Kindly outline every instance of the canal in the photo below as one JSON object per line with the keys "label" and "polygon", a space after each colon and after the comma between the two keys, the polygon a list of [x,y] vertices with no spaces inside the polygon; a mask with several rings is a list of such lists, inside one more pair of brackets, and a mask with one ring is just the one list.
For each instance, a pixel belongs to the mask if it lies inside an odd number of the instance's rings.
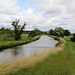
{"label": "canal", "polygon": [[56,47],[54,46],[59,42],[50,37],[44,35],[42,36],[41,37],[39,40],[26,44],[19,46],[14,47],[12,48],[6,49],[0,52],[0,64],[1,64],[9,60],[10,59],[14,58],[15,57],[29,56],[30,56],[34,54],[35,53],[40,52],[38,51],[43,51],[49,49]]}

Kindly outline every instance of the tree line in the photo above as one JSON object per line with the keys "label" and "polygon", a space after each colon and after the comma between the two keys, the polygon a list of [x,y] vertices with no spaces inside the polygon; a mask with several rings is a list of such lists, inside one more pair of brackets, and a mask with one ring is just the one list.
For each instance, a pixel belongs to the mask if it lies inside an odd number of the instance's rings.
{"label": "tree line", "polygon": [[[58,36],[59,37],[70,36],[71,34],[71,32],[70,31],[66,29],[66,30],[61,27],[57,27],[53,30],[54,29],[51,29],[48,31],[47,32],[48,35]],[[71,41],[75,42],[75,33],[73,33],[73,38],[72,36]]]}
{"label": "tree line", "polygon": [[54,29],[50,29],[47,33],[47,34],[57,36],[62,37],[66,36],[70,36],[71,34],[72,33],[68,30],[65,30],[61,27],[57,27],[53,30]]}
{"label": "tree line", "polygon": [[[72,33],[68,30],[67,29],[65,30],[61,27],[56,27],[53,31],[53,29],[48,30],[50,31],[44,32],[36,28],[35,29],[31,31],[27,31],[25,32],[25,29],[24,31],[26,24],[26,23],[25,21],[23,25],[21,25],[19,24],[20,20],[19,19],[17,20],[16,18],[16,20],[12,22],[12,26],[14,27],[14,30],[8,29],[9,28],[5,29],[4,27],[0,29],[0,36],[3,36],[1,37],[0,38],[3,38],[0,40],[4,39],[2,40],[10,41],[17,40],[15,41],[21,40],[21,34],[24,33],[28,33],[30,35],[27,37],[33,37],[37,35],[44,34],[46,34],[56,36],[62,37],[66,36],[70,36],[71,34]],[[74,32],[72,39],[71,37],[71,41],[74,41],[75,43],[75,34]]]}

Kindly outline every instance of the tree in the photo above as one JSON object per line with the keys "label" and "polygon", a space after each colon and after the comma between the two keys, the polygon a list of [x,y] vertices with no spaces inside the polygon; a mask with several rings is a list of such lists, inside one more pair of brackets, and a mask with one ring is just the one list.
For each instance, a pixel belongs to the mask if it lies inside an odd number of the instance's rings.
{"label": "tree", "polygon": [[54,31],[55,30],[51,29],[49,31],[49,35],[53,35]]}
{"label": "tree", "polygon": [[12,26],[14,26],[14,28],[15,40],[20,40],[21,39],[21,35],[23,32],[24,27],[25,29],[26,24],[25,22],[22,26],[20,25],[19,24],[19,20],[16,19],[16,20],[12,22]]}
{"label": "tree", "polygon": [[28,37],[34,37],[34,36],[42,34],[42,33],[39,29],[35,28],[34,30],[30,32]]}
{"label": "tree", "polygon": [[64,33],[65,36],[70,36],[70,34],[71,34],[69,30],[65,30]]}
{"label": "tree", "polygon": [[36,35],[34,30],[30,32],[28,37],[34,37]]}
{"label": "tree", "polygon": [[42,33],[39,29],[35,28],[34,31],[36,35],[40,35]]}
{"label": "tree", "polygon": [[54,35],[56,36],[60,36],[58,37],[62,36],[63,38],[64,34],[64,29],[61,27],[56,27],[54,31]]}
{"label": "tree", "polygon": [[3,31],[5,28],[3,26],[0,30],[1,31]]}

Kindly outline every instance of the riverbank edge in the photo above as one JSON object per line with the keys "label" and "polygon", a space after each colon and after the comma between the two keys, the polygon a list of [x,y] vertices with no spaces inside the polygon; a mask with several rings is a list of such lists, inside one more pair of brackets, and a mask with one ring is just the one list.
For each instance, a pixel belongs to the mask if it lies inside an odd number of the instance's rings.
{"label": "riverbank edge", "polygon": [[[55,48],[43,51],[36,53],[29,57],[24,57],[20,59],[18,59],[15,61],[11,61],[11,60],[5,63],[0,66],[0,74],[3,75],[7,73],[14,72],[18,71],[24,68],[24,69],[27,68],[33,67],[37,65],[46,58],[50,55],[55,54],[59,54],[57,53],[63,50],[64,50],[65,42],[65,40],[61,38],[60,37],[60,41],[63,43],[61,43],[57,46]],[[50,35],[50,37],[51,37],[51,36]]]}
{"label": "riverbank edge", "polygon": [[42,35],[37,35],[39,36],[36,36],[27,40],[23,41],[11,41],[13,42],[10,41],[6,42],[2,42],[2,44],[0,44],[0,51],[3,51],[1,50],[11,48],[17,46],[18,46],[32,42],[38,40],[41,36]]}

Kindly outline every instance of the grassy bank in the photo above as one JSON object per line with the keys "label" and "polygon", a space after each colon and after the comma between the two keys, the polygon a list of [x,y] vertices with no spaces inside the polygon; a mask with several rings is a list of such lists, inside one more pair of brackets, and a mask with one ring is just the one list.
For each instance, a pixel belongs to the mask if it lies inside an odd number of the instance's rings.
{"label": "grassy bank", "polygon": [[[63,42],[59,45],[60,46],[49,50],[42,51],[35,54],[30,57],[26,57],[28,58],[24,57],[20,59],[16,59],[15,61],[11,60],[5,63],[0,66],[0,74],[2,75],[7,73],[7,75],[41,75],[40,72],[41,74],[41,69],[44,69],[42,71],[42,75],[43,75],[44,71],[47,73],[45,70],[47,67],[46,68],[47,64],[48,63],[50,62],[46,61],[49,57],[50,56],[53,54],[57,54],[59,52],[63,50],[65,42],[63,39],[59,39]],[[46,65],[42,64],[45,62],[46,62]],[[40,66],[45,66],[43,68]]]}
{"label": "grassy bank", "polygon": [[[42,60],[43,61],[37,64],[36,66],[34,63],[36,61],[33,61],[33,64],[34,64],[32,68],[32,66],[28,67],[29,68],[24,67],[18,71],[12,71],[6,75],[75,75],[75,43],[70,41],[70,37],[64,37],[65,41],[66,39],[66,45],[65,43],[63,40],[63,42],[59,47],[55,47],[57,48],[51,50],[51,53],[50,50],[42,53],[45,55],[42,55],[41,53],[40,58],[41,59],[41,54],[43,59],[44,58],[47,56],[47,58],[43,60]],[[40,60],[37,58],[35,59],[33,60]],[[64,43],[65,45],[65,46],[64,48]],[[32,63],[32,61],[29,62]]]}
{"label": "grassy bank", "polygon": [[21,38],[22,36],[21,40],[17,41],[8,41],[0,42],[0,50],[7,49],[5,48],[10,48],[16,46],[29,43],[30,42],[34,41],[40,38],[41,35],[36,36],[32,38],[28,38],[28,34],[22,34]]}

